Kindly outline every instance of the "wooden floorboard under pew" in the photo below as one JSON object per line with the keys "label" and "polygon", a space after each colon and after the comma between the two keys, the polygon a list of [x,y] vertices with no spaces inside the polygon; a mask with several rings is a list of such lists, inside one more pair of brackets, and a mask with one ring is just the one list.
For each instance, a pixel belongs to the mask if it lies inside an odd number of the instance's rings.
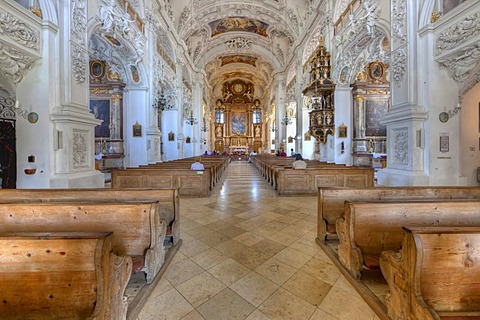
{"label": "wooden floorboard under pew", "polygon": [[150,169],[134,168],[123,170],[112,170],[112,189],[134,189],[143,188],[162,189],[166,188],[171,189],[179,189],[179,196],[208,197],[213,187],[211,172],[209,169],[202,171],[196,171],[188,169],[160,169],[154,168]]}
{"label": "wooden floorboard under pew", "polygon": [[0,204],[0,233],[11,232],[98,232],[109,231],[113,232],[113,249],[116,254],[136,258],[140,257],[143,261],[143,269],[147,283],[151,283],[158,273],[164,262],[165,256],[164,240],[166,235],[167,224],[159,218],[158,212],[159,206],[158,202],[102,203],[82,202],[80,200],[75,203],[6,203]]}
{"label": "wooden floorboard under pew", "polygon": [[417,201],[409,200],[386,202],[345,202],[345,216],[337,220],[337,230],[339,238],[338,253],[339,260],[352,275],[357,278],[361,277],[363,268],[374,269],[379,269],[379,259],[382,251],[387,250],[397,251],[401,248],[403,235],[402,227],[406,225],[430,226],[435,225],[449,226],[468,225],[480,225],[480,200],[470,199],[472,200],[459,200]]}
{"label": "wooden floorboard under pew", "polygon": [[0,233],[0,301],[0,319],[12,319],[30,320],[73,319],[126,320],[127,306],[123,294],[131,274],[132,262],[130,257],[118,256],[112,252],[112,233],[26,233],[8,234]]}
{"label": "wooden floorboard under pew", "polygon": [[380,264],[382,272],[388,283],[391,292],[387,295],[386,302],[389,317],[394,320],[407,319],[429,320],[438,319],[480,319],[480,226],[470,227],[404,227],[402,248],[399,252],[393,251],[384,251],[381,256]]}
{"label": "wooden floorboard under pew", "polygon": [[373,187],[374,183],[374,170],[370,168],[344,167],[323,167],[319,168],[308,168],[304,170],[287,169],[279,170],[278,175],[278,186],[277,190],[279,195],[318,194],[318,187]]}
{"label": "wooden floorboard under pew", "polygon": [[443,199],[480,199],[480,187],[448,187],[420,186],[418,187],[381,187],[359,188],[334,188],[326,187],[318,188],[318,217],[317,221],[318,225],[317,234],[319,240],[324,242],[329,234],[336,235],[336,220],[344,216],[344,201],[354,202],[383,200],[422,199],[428,200]]}
{"label": "wooden floorboard under pew", "polygon": [[178,193],[177,189],[104,189],[2,189],[0,192],[0,203],[50,202],[98,202],[153,201],[157,201],[159,205],[159,219],[164,220],[167,224],[167,238],[172,241],[172,245],[176,245],[180,239],[180,210]]}

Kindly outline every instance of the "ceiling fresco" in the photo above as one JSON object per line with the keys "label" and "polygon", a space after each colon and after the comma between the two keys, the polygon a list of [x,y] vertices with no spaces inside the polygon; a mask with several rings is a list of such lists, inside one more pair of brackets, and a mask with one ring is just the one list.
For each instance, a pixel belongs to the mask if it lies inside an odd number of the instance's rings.
{"label": "ceiling fresco", "polygon": [[264,37],[268,37],[267,33],[267,29],[269,26],[267,23],[254,19],[243,17],[229,17],[210,22],[209,24],[211,31],[211,36],[213,37],[227,32],[238,31],[254,33]]}
{"label": "ceiling fresco", "polygon": [[233,63],[241,63],[248,64],[254,67],[256,67],[256,62],[258,58],[253,56],[243,55],[232,55],[230,56],[226,56],[220,57],[221,62],[221,66],[224,66]]}

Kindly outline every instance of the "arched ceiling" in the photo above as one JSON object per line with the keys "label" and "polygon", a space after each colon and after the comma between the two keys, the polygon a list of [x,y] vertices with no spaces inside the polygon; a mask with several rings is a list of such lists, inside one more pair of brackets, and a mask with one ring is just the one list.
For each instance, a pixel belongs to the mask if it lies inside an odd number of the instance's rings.
{"label": "arched ceiling", "polygon": [[255,87],[255,97],[264,101],[268,99],[266,88],[271,81],[273,72],[284,67],[292,46],[298,39],[301,31],[301,19],[312,3],[313,0],[170,0],[170,5],[173,11],[173,18],[180,38],[184,39],[190,56],[196,67],[204,70],[207,75],[207,80],[212,89],[213,99],[218,98],[221,91],[221,87],[224,82],[239,79],[253,83]]}

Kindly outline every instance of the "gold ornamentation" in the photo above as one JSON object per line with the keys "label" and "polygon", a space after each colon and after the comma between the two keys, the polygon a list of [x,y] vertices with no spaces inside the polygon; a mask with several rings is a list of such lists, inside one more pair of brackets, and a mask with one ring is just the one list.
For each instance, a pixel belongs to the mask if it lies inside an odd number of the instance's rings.
{"label": "gold ornamentation", "polygon": [[110,98],[111,101],[114,102],[120,101],[122,98],[122,96],[120,94],[116,93],[117,94],[113,94]]}
{"label": "gold ornamentation", "polygon": [[367,79],[367,75],[365,71],[362,71],[358,73],[356,77],[356,81],[365,81]]}
{"label": "gold ornamentation", "polygon": [[103,89],[96,87],[95,88],[91,88],[90,91],[91,94],[109,94],[109,89]]}
{"label": "gold ornamentation", "polygon": [[40,7],[36,8],[34,7],[30,7],[30,11],[34,14],[40,18],[42,18],[42,12]]}
{"label": "gold ornamentation", "polygon": [[436,23],[438,20],[442,15],[442,13],[440,12],[434,12],[436,11],[432,12],[431,19],[431,23]]}

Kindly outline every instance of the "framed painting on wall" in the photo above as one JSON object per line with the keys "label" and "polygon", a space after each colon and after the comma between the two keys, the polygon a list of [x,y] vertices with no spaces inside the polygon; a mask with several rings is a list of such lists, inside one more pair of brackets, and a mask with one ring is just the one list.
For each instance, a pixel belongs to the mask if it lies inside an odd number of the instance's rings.
{"label": "framed painting on wall", "polygon": [[102,120],[102,123],[95,127],[95,138],[110,138],[110,100],[90,100],[90,112],[93,113],[96,119]]}
{"label": "framed painting on wall", "polygon": [[381,124],[380,122],[388,111],[388,99],[365,99],[365,137],[386,137],[386,125]]}

